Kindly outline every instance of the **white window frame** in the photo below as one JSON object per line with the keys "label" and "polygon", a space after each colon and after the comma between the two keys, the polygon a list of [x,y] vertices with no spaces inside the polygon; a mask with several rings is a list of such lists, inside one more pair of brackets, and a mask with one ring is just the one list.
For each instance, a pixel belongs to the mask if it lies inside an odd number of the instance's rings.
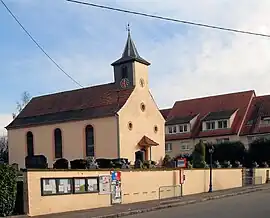
{"label": "white window frame", "polygon": [[[227,129],[228,127],[228,122],[229,124],[228,120],[218,120],[217,123],[217,128],[220,129]],[[226,122],[226,128],[224,124],[224,123]],[[221,127],[219,127],[219,125],[221,122]]]}
{"label": "white window frame", "polygon": [[217,141],[215,142],[220,143],[228,142],[231,140],[228,138],[219,138],[215,140]]}
{"label": "white window frame", "polygon": [[[215,130],[216,129],[216,125],[215,121],[206,121],[205,125],[206,123],[206,130]],[[208,128],[208,123],[209,125],[210,128]]]}
{"label": "white window frame", "polygon": [[167,134],[174,134],[181,133],[185,133],[189,132],[188,124],[181,124],[177,125],[170,125],[166,127],[167,129]]}
{"label": "white window frame", "polygon": [[262,119],[261,122],[262,125],[266,125],[266,126],[270,125],[270,117],[266,117]]}
{"label": "white window frame", "polygon": [[[172,143],[165,143],[165,152],[171,152],[172,150]],[[169,149],[168,150],[168,148],[169,148]]]}
{"label": "white window frame", "polygon": [[181,143],[181,150],[184,151],[189,151],[190,149],[190,148],[189,144],[187,144],[183,143],[182,145]]}

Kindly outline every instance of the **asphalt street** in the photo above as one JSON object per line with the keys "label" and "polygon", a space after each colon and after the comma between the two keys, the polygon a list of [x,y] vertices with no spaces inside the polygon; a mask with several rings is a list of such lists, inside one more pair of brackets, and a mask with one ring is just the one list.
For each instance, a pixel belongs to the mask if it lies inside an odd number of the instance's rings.
{"label": "asphalt street", "polygon": [[133,218],[189,218],[270,218],[270,190],[265,191],[255,192],[254,193],[242,195],[220,199],[203,202],[189,205],[176,207],[168,209],[160,210],[147,213],[139,214],[128,217]]}

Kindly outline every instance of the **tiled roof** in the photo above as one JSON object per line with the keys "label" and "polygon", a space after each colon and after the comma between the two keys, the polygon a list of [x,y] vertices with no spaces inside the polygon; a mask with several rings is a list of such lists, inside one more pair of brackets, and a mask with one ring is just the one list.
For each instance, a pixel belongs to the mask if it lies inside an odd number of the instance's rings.
{"label": "tiled roof", "polygon": [[225,119],[229,119],[234,112],[236,112],[237,109],[234,109],[230,110],[224,110],[212,112],[209,113],[201,120],[205,121],[218,120]]}
{"label": "tiled roof", "polygon": [[[177,117],[185,117],[199,115],[190,133],[182,133],[173,135],[166,135],[166,140],[172,140],[194,138],[207,137],[225,135],[231,135],[238,134],[243,120],[250,102],[254,94],[255,94],[253,90],[247,91],[206,97],[188,100],[178,101],[175,103],[166,120],[170,120]],[[206,117],[210,112],[232,111],[237,110],[235,118],[231,128],[225,129],[206,131],[201,130],[202,119]]]}
{"label": "tiled roof", "polygon": [[257,134],[270,133],[270,126],[261,126],[259,125],[260,121],[263,117],[270,117],[270,95],[266,95],[264,96],[260,96],[256,97],[253,99],[247,115],[242,129],[241,131],[241,135],[252,135]]}
{"label": "tiled roof", "polygon": [[167,108],[169,109],[161,109],[160,111],[163,117],[166,119],[171,110],[171,108]]}
{"label": "tiled roof", "polygon": [[143,136],[141,140],[139,141],[138,145],[143,147],[146,146],[156,146],[159,144],[157,143],[151,139],[146,136]]}
{"label": "tiled roof", "polygon": [[166,125],[181,124],[186,124],[190,122],[195,116],[198,116],[196,115],[190,115],[192,116],[180,117],[174,117],[170,119],[169,118],[166,122]]}
{"label": "tiled roof", "polygon": [[101,85],[53,94],[33,98],[22,111],[7,127],[7,129],[24,127],[26,126],[37,125],[61,122],[75,120],[79,120],[111,116],[115,114],[124,104],[127,100],[132,92],[133,88],[122,90],[118,89],[114,83],[107,84]]}

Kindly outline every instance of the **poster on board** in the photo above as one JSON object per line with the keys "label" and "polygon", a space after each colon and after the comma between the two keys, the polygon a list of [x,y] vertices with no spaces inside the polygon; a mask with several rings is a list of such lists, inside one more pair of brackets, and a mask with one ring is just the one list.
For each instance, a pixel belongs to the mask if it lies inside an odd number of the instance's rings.
{"label": "poster on board", "polygon": [[99,175],[99,194],[110,194],[111,192],[111,176],[109,175]]}

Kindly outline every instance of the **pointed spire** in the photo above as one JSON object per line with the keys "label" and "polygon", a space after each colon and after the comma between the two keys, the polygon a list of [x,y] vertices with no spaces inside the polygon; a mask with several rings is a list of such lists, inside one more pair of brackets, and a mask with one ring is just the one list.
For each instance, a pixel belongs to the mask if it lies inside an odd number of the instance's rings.
{"label": "pointed spire", "polygon": [[144,64],[149,65],[151,64],[145,60],[141,57],[140,56],[136,48],[135,44],[132,39],[131,36],[130,30],[130,26],[128,23],[127,28],[128,36],[124,50],[122,54],[122,57],[113,63],[112,64],[113,66],[116,65],[131,61],[137,61]]}

